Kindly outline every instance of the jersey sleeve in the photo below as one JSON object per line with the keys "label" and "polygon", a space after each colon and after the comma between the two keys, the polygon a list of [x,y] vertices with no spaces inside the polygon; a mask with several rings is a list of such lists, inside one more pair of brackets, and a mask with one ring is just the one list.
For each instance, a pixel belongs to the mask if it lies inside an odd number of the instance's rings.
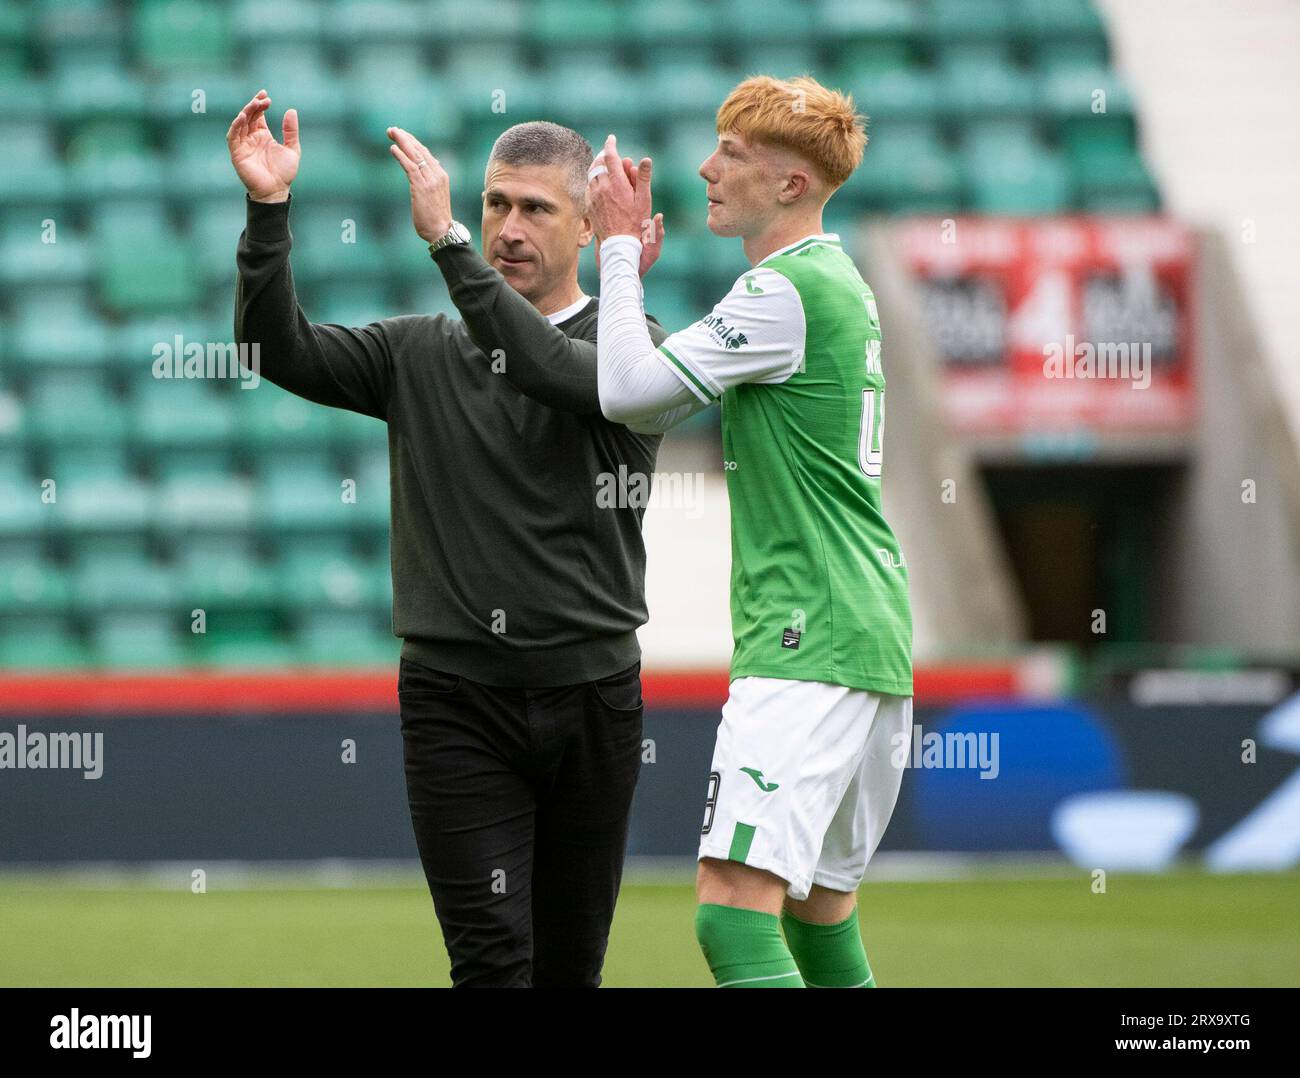
{"label": "jersey sleeve", "polygon": [[659,359],[703,404],[713,403],[727,389],[746,382],[769,384],[784,382],[801,367],[804,356],[806,322],[801,299],[793,284],[783,275],[771,269],[758,268],[745,273],[709,314],[687,328],[669,336],[658,348]]}

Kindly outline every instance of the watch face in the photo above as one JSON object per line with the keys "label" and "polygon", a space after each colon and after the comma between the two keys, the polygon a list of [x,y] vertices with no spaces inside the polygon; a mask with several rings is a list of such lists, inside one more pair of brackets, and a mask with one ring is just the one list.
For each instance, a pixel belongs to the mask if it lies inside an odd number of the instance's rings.
{"label": "watch face", "polygon": [[458,222],[453,221],[450,231],[456,242],[467,243],[470,241],[470,234],[465,226]]}

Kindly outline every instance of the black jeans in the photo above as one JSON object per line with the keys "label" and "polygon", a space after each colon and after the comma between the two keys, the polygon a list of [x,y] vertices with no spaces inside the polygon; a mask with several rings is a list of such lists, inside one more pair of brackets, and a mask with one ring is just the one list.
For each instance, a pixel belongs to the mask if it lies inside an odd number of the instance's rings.
{"label": "black jeans", "polygon": [[623,866],[632,798],[642,759],[642,705],[639,663],[597,682],[542,689],[507,689],[488,686],[402,659],[398,683],[408,799],[417,845],[450,960],[454,986],[598,987]]}

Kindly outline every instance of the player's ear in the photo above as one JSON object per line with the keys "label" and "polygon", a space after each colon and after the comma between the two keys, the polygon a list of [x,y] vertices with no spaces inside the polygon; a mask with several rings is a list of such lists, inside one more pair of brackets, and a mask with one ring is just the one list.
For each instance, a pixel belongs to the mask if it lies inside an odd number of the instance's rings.
{"label": "player's ear", "polygon": [[784,205],[790,205],[804,196],[808,190],[811,182],[809,174],[805,170],[796,169],[787,175],[785,183],[778,197],[780,202]]}

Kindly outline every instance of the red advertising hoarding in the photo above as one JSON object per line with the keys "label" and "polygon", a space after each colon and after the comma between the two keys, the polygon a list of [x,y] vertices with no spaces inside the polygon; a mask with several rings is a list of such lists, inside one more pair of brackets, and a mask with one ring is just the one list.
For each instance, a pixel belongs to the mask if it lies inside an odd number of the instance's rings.
{"label": "red advertising hoarding", "polygon": [[919,219],[902,226],[902,253],[919,284],[924,321],[938,348],[943,365],[944,410],[952,428],[973,434],[1166,433],[1185,429],[1194,417],[1193,336],[1194,236],[1183,224],[1163,218],[1077,218],[1045,219]]}

